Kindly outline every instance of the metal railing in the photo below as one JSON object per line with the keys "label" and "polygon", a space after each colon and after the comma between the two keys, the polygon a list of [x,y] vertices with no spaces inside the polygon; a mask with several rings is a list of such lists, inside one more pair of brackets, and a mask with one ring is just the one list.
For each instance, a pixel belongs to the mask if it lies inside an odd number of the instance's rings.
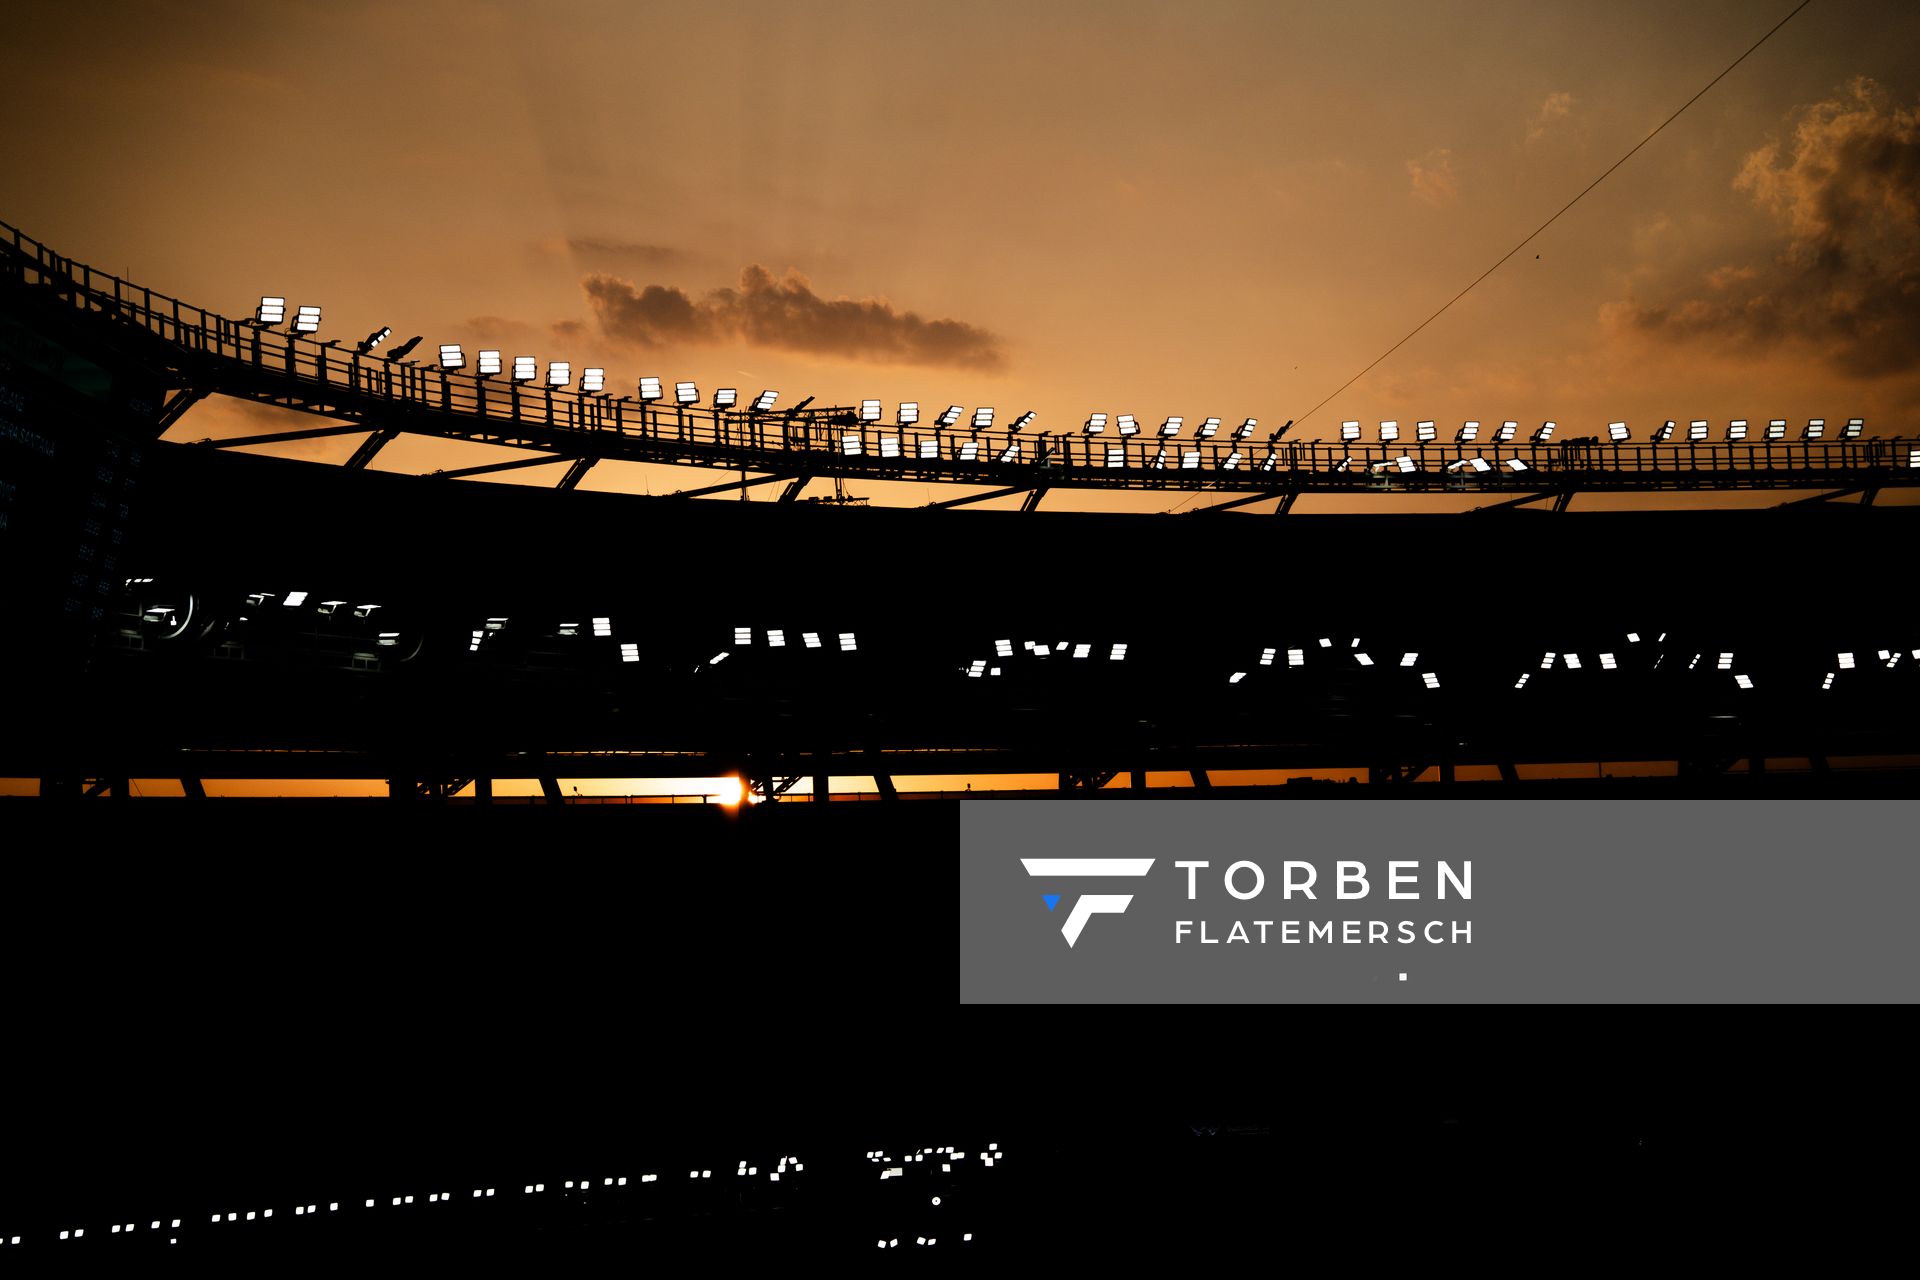
{"label": "metal railing", "polygon": [[[9,225],[0,223],[7,273],[87,310],[136,326],[169,350],[171,367],[194,390],[242,396],[386,429],[550,451],[558,455],[626,458],[788,475],[838,475],[1038,488],[1060,486],[1241,492],[1765,488],[1920,484],[1916,439],[1653,443],[1561,442],[1352,443],[1161,437],[1145,427],[1136,435],[1016,432],[1006,429],[866,422],[846,407],[766,412],[651,401],[400,361],[213,313],[61,256]],[[1488,471],[1447,470],[1478,457],[1491,465]]]}

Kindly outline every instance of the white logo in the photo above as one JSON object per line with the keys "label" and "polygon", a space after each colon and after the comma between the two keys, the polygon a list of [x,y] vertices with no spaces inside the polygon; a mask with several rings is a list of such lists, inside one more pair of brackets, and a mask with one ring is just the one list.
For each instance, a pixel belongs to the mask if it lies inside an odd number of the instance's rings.
{"label": "white logo", "polygon": [[[1022,862],[1029,875],[1046,879],[1087,876],[1118,876],[1139,877],[1147,875],[1155,859],[1085,858],[1022,858]],[[1070,948],[1074,946],[1091,915],[1099,913],[1123,914],[1131,902],[1133,895],[1087,894],[1079,897],[1072,907],[1061,930]],[[1050,911],[1054,910],[1060,895],[1042,895]]]}

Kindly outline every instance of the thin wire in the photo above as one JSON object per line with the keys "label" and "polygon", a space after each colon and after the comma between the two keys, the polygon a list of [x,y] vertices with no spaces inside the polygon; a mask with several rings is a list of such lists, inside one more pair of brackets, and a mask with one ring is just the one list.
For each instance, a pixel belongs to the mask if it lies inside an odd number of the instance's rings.
{"label": "thin wire", "polygon": [[1565,205],[1416,327],[1312,408],[1294,419],[1297,425],[1316,412],[1404,345],[1555,222],[1730,73],[1813,1],[1801,0],[1800,4],[1664,121]]}

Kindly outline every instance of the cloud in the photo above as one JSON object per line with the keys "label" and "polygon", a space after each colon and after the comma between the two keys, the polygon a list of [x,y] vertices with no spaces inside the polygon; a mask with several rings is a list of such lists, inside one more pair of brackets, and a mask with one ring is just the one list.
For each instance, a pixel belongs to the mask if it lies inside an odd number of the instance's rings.
{"label": "cloud", "polygon": [[550,326],[550,330],[555,337],[564,340],[576,339],[584,335],[587,331],[587,327],[584,322],[577,320],[554,321]]}
{"label": "cloud", "polygon": [[1568,116],[1574,99],[1570,93],[1562,91],[1549,94],[1528,122],[1526,141],[1531,144],[1543,137],[1556,122]]}
{"label": "cloud", "polygon": [[464,330],[482,341],[500,341],[533,336],[534,326],[521,321],[494,315],[469,317],[464,323]]}
{"label": "cloud", "polygon": [[1788,341],[1806,344],[1834,370],[1860,377],[1910,371],[1920,353],[1920,106],[1902,108],[1872,81],[1861,78],[1844,87],[1835,97],[1796,110],[1789,139],[1771,141],[1749,154],[1733,184],[1774,220],[1780,238],[1778,252],[1767,262],[1723,265],[1701,277],[1706,294],[1644,304],[1630,299],[1603,307],[1602,322],[1616,332],[1666,339],[1710,341],[1734,347],[1764,347]]}
{"label": "cloud", "polygon": [[1407,160],[1407,167],[1411,180],[1412,194],[1436,208],[1452,203],[1458,196],[1458,184],[1453,169],[1450,149],[1441,148],[1430,151],[1423,160]]}
{"label": "cloud", "polygon": [[569,237],[564,242],[564,248],[592,265],[607,269],[658,268],[682,264],[690,260],[690,255],[683,250],[672,247],[599,237]]}
{"label": "cloud", "polygon": [[736,287],[715,289],[698,300],[679,288],[651,284],[641,289],[627,280],[604,274],[588,275],[582,283],[590,309],[607,337],[642,347],[739,341],[753,345],[885,363],[945,365],[996,371],[1006,363],[1000,340],[986,330],[956,319],[926,319],[881,300],[827,299],[816,294],[807,278],[793,271],[777,279],[762,266],[745,267]]}

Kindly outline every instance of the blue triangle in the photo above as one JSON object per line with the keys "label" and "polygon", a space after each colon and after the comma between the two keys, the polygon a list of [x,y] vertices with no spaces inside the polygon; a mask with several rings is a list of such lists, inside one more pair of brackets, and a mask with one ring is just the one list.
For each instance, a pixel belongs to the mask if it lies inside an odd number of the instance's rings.
{"label": "blue triangle", "polygon": [[1042,896],[1050,913],[1054,910],[1060,898],[1060,894],[1043,894]]}

